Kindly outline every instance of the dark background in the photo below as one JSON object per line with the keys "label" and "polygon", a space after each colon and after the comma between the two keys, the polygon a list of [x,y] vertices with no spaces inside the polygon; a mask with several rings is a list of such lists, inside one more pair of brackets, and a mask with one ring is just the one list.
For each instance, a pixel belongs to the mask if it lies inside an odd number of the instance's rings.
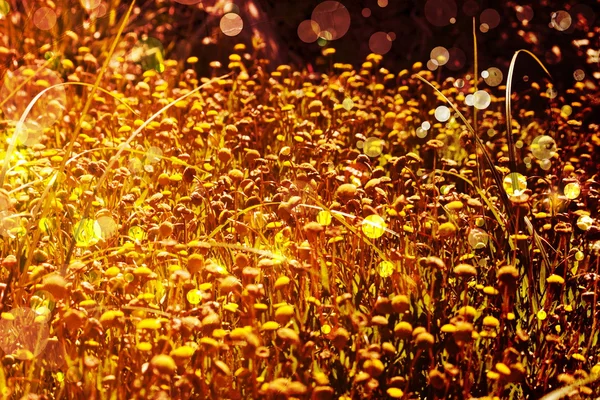
{"label": "dark background", "polygon": [[[598,70],[598,63],[586,64],[586,49],[600,49],[597,19],[600,9],[598,1],[537,1],[527,2],[456,0],[456,23],[441,27],[431,25],[424,12],[426,1],[389,0],[387,7],[379,7],[376,0],[341,0],[351,15],[351,25],[345,36],[326,45],[336,49],[335,61],[360,65],[370,52],[368,44],[370,36],[377,31],[393,32],[397,35],[391,49],[383,58],[383,65],[393,72],[409,67],[416,61],[428,62],[430,50],[437,46],[456,47],[464,51],[466,62],[457,72],[444,67],[438,73],[456,75],[472,69],[473,53],[473,14],[479,28],[481,11],[495,9],[500,16],[500,24],[486,33],[477,30],[480,70],[494,66],[506,73],[513,53],[522,48],[532,51],[546,64],[552,74],[560,78],[557,84],[573,85],[573,70],[583,69],[588,77]],[[170,49],[172,57],[183,57],[189,54],[199,56],[201,60],[197,68],[206,74],[208,61],[219,60],[225,63],[235,43],[243,42],[249,45],[254,31],[259,30],[269,41],[263,55],[272,60],[272,65],[288,63],[300,68],[310,68],[323,71],[329,69],[329,62],[323,62],[321,55],[322,47],[316,43],[304,43],[298,38],[297,29],[300,22],[310,18],[313,8],[322,1],[308,0],[235,0],[225,2],[210,0],[194,5],[185,5],[170,1],[143,3],[139,22],[150,16],[149,27],[156,27],[166,10],[172,25],[164,31],[165,48]],[[223,13],[223,4],[233,2],[238,6],[244,22],[242,34],[232,38],[223,35],[219,29],[219,21]],[[549,26],[552,13],[563,9],[572,15],[572,23],[569,29],[561,32]],[[531,7],[534,13],[532,20],[525,26],[519,20],[515,9],[517,5]],[[535,65],[524,58],[518,64],[535,75]],[[573,46],[573,40],[589,39],[589,45],[579,48]],[[252,3],[261,13],[257,19],[249,11]],[[367,19],[361,15],[362,8],[370,8],[371,14]],[[155,7],[159,10],[158,15],[148,11]],[[556,48],[560,49],[560,55],[556,55]]]}

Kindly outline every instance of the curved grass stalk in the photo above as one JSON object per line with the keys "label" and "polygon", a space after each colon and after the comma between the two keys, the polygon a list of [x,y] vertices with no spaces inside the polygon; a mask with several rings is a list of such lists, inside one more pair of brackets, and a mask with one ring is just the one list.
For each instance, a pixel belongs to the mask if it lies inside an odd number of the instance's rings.
{"label": "curved grass stalk", "polygon": [[547,267],[550,271],[551,264],[549,258],[545,249],[543,245],[541,237],[538,235],[528,217],[524,215],[524,221],[527,228],[529,232],[533,237],[537,247],[540,251],[543,260]]}
{"label": "curved grass stalk", "polygon": [[[10,164],[10,158],[16,146],[17,139],[20,133],[24,128],[25,121],[36,102],[48,91],[54,88],[71,85],[94,87],[92,84],[81,82],[64,82],[49,87],[43,90],[34,97],[30,102],[16,125],[14,133],[6,153],[1,172],[0,173],[0,186],[4,184],[4,179]],[[97,87],[97,89],[114,98],[126,106],[133,114],[138,115],[138,113],[122,99],[105,89]]]}
{"label": "curved grass stalk", "polygon": [[[201,90],[206,86],[213,83],[215,81],[221,80],[231,75],[233,73],[229,73],[221,76],[213,78],[190,92],[185,94],[174,100],[156,112],[134,131],[124,143],[124,145],[130,144],[139,133],[149,124],[160,115],[176,104],[176,103],[189,97]],[[108,173],[116,161],[124,150],[122,146],[117,153],[111,159],[103,175],[100,177],[95,189],[95,193],[99,189],[106,178]]]}
{"label": "curved grass stalk", "polygon": [[[505,99],[506,126],[507,132],[507,141],[509,153],[509,161],[511,173],[516,173],[517,171],[515,144],[512,134],[511,97],[512,83],[516,61],[520,53],[523,52],[529,55],[537,62],[551,79],[551,76],[549,72],[540,60],[534,54],[527,50],[522,49],[515,52],[512,58],[509,69],[507,80]],[[528,287],[533,287],[534,293],[530,293],[531,305],[536,314],[538,310],[538,300],[536,294],[539,294],[539,290],[536,290],[534,283],[533,269],[530,266],[530,255],[526,248],[521,248],[526,262],[527,278],[528,276]],[[539,237],[535,233],[534,239],[543,256],[544,261],[549,268],[550,265],[545,250],[541,245]],[[531,224],[522,216],[519,221],[515,221],[514,228],[515,233],[524,223],[529,229]],[[511,183],[514,192],[518,189],[518,182],[516,178],[511,177]]]}
{"label": "curved grass stalk", "polygon": [[[516,219],[506,191],[503,185],[502,179],[499,174],[481,139],[477,136],[473,128],[462,114],[453,103],[428,81],[418,75],[413,75],[434,89],[454,110],[465,124],[475,139],[477,144],[481,148],[485,159],[491,171],[494,180],[499,189],[500,196],[504,206],[505,211],[508,217],[510,231],[515,233],[519,230],[520,222],[523,218]],[[527,268],[531,263],[529,251],[521,244],[521,250],[524,258],[523,263],[526,266],[530,288],[534,284],[532,268]],[[526,50],[518,50],[513,57],[509,74],[510,82],[512,82],[512,76],[516,59],[520,51],[524,51],[533,56],[537,61],[541,63],[534,55]],[[510,131],[506,133],[509,138],[509,149],[512,156],[512,161],[516,166],[514,150],[514,143],[512,143],[512,133],[510,130],[510,125],[508,125]],[[531,307],[537,314],[538,308],[538,300],[534,289],[534,293],[530,295]],[[507,96],[507,123],[510,123],[510,93]],[[518,183],[516,179],[511,179],[513,186],[513,190],[518,189],[514,186]],[[511,85],[507,83],[507,93],[509,93]]]}
{"label": "curved grass stalk", "polygon": [[[510,66],[508,70],[508,76],[506,80],[506,134],[508,142],[508,154],[511,172],[517,172],[517,158],[515,152],[515,144],[512,135],[511,99],[510,98],[511,94],[513,77],[515,72],[515,65],[521,52],[528,54],[535,60],[549,77],[552,78],[552,77],[542,62],[531,52],[528,50],[522,49],[515,52],[511,61],[510,62]],[[513,183],[513,190],[518,189],[518,184],[516,179],[512,179]]]}
{"label": "curved grass stalk", "polygon": [[[195,89],[179,97],[163,107],[156,112],[134,131],[119,149],[115,155],[110,160],[104,172],[99,179],[94,189],[94,197],[97,195],[100,188],[106,179],[109,172],[125,149],[124,146],[129,145],[140,132],[149,124],[160,115],[176,104],[176,103],[189,97],[196,93],[215,81],[223,79],[231,75],[233,73],[229,73],[218,77],[214,78],[199,86]],[[83,221],[87,218],[92,201],[90,197],[87,202],[81,220],[77,226],[73,238],[77,237],[80,233],[83,225]],[[70,260],[75,244],[75,240],[73,240],[68,250],[62,269],[63,273]],[[63,165],[66,164],[66,159],[63,161]]]}
{"label": "curved grass stalk", "polygon": [[[109,50],[107,53],[105,62],[99,72],[91,92],[81,112],[81,117],[78,121],[67,149],[66,155],[70,155],[80,131],[83,118],[87,113],[92,104],[93,96],[98,88],[105,72],[108,68],[111,58],[114,53],[130,16],[133,11],[136,0],[131,0],[130,6],[125,14]],[[19,278],[19,286],[24,286],[27,275],[27,270],[33,259],[34,251],[29,251],[25,264],[23,266],[23,272]],[[35,248],[39,242],[40,236],[40,230],[35,228],[30,248]],[[42,218],[49,213],[49,205],[44,202],[45,198],[40,198],[40,204],[45,204],[42,213]],[[64,157],[57,171],[57,176],[64,171],[67,159],[67,157]],[[65,273],[65,267],[68,263],[69,258],[74,245],[74,240],[69,250],[70,251],[61,269],[61,273]],[[49,187],[48,186],[43,194],[46,198],[49,191]],[[4,175],[0,174],[0,184],[3,184]],[[23,115],[20,121],[21,129],[24,119]],[[87,213],[91,200],[86,208]],[[27,107],[30,109],[32,104]],[[81,222],[78,227],[81,228]],[[77,234],[80,233],[78,228]]]}
{"label": "curved grass stalk", "polygon": [[[201,90],[207,85],[217,80],[223,79],[232,74],[230,73],[212,79],[186,94],[177,98],[156,112],[134,131],[125,142],[125,146],[132,142],[135,137],[151,122],[164,112],[173,106],[178,102],[185,99],[190,96]],[[108,173],[126,148],[120,147],[116,154],[111,158],[104,172],[98,180],[98,182],[94,188],[94,196],[95,196],[106,179]],[[75,238],[80,234],[83,221],[89,213],[89,208],[92,203],[90,199],[87,203],[81,220],[77,226],[74,235]],[[66,267],[69,263],[75,244],[74,240],[69,247],[65,261],[63,264],[62,271],[64,273]],[[68,160],[65,158],[58,173],[63,170]],[[77,128],[70,144],[74,144],[74,138],[77,136],[78,130]],[[67,153],[69,154],[73,146],[71,145]],[[28,259],[27,266],[32,262]],[[35,240],[33,244],[37,244],[37,240]],[[39,232],[38,234],[38,241],[39,239]]]}
{"label": "curved grass stalk", "polygon": [[[515,65],[519,54],[523,52],[531,56],[541,67],[547,75],[552,79],[551,75],[544,65],[534,54],[527,50],[523,49],[516,51],[512,58],[510,65],[507,79],[505,101],[506,125],[510,167],[512,172],[517,172],[516,161],[515,143],[512,134],[511,98],[511,91]],[[514,191],[518,189],[518,184],[517,179],[511,179]]]}
{"label": "curved grass stalk", "polygon": [[0,102],[0,109],[9,100],[23,87],[34,78],[37,74],[37,73],[41,71],[48,66],[53,59],[52,57],[45,62],[36,70],[34,74],[30,76],[26,79],[20,84],[1,101]]}
{"label": "curved grass stalk", "polygon": [[458,109],[455,104],[450,101],[445,95],[432,84],[419,75],[412,75],[417,78],[429,86],[451,106],[453,110],[457,113],[469,131],[473,136],[478,146],[479,146],[491,172],[494,180],[499,189],[502,201],[505,207],[506,212],[509,217],[509,223],[514,227],[513,211],[509,203],[507,194],[503,187],[502,180],[490,156],[481,139],[476,134],[474,129],[465,117]]}
{"label": "curved grass stalk", "polygon": [[[94,87],[92,84],[81,82],[64,82],[47,88],[42,91],[31,101],[18,122],[10,144],[6,154],[1,173],[0,174],[0,184],[3,184],[6,174],[9,170],[10,160],[13,151],[16,146],[16,140],[21,129],[23,129],[24,121],[34,105],[44,93],[53,88],[61,86],[74,85]],[[55,172],[54,177],[49,179],[49,182],[41,196],[40,199],[38,208],[43,206],[46,198],[51,188],[57,180],[60,171],[64,169],[64,167]],[[114,94],[103,88],[97,87],[96,89],[112,97],[126,106],[133,114],[138,115],[138,113],[122,99],[118,97]],[[32,183],[23,185],[19,188],[11,190],[11,193],[27,187],[35,183]],[[35,217],[37,213],[32,211],[32,217]],[[65,167],[70,160],[65,163]],[[46,213],[43,217],[48,214]]]}
{"label": "curved grass stalk", "polygon": [[498,211],[493,203],[489,199],[483,190],[479,188],[466,178],[459,174],[448,171],[440,170],[439,169],[435,171],[437,172],[451,175],[462,180],[467,183],[475,189],[486,204],[503,230],[504,232],[506,228],[506,222],[502,220]]}

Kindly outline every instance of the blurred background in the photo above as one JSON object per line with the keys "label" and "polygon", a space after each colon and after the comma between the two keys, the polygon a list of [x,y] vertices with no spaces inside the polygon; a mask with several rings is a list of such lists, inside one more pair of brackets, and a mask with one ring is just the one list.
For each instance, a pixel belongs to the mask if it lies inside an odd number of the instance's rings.
{"label": "blurred background", "polygon": [[205,61],[225,61],[235,44],[241,42],[251,46],[253,38],[264,42],[263,54],[275,65],[284,63],[315,70],[327,70],[330,62],[321,54],[325,48],[336,48],[335,61],[359,66],[370,52],[384,55],[382,65],[393,71],[398,71],[418,61],[427,64],[436,48],[447,49],[448,58],[428,67],[442,74],[454,74],[472,69],[473,55],[473,27],[477,34],[480,68],[497,67],[505,71],[514,52],[522,48],[530,50],[546,63],[551,73],[561,75],[569,86],[577,79],[573,72],[579,70],[588,75],[598,71],[599,30],[597,21],[600,5],[597,1],[562,1],[546,0],[527,2],[459,0],[352,0],[330,1],[304,0],[167,0],[141,2],[137,24],[147,24],[149,28],[161,26],[161,18],[174,29],[165,29],[163,40],[174,56],[197,55],[201,60],[197,68],[207,68]]}
{"label": "blurred background", "polygon": [[[599,79],[600,30],[598,22],[600,3],[596,0],[538,0],[530,2],[471,0],[171,0],[138,0],[126,31],[136,33],[129,40],[144,41],[145,45],[159,46],[164,53],[164,57],[184,60],[191,56],[200,58],[194,67],[204,77],[211,73],[210,62],[217,61],[226,66],[235,44],[245,43],[250,54],[256,48],[260,57],[270,61],[269,70],[282,63],[311,71],[329,71],[334,62],[361,65],[369,53],[376,53],[384,56],[381,65],[393,72],[408,68],[416,62],[421,62],[439,77],[464,75],[473,70],[474,49],[473,30],[477,33],[480,71],[494,67],[506,73],[514,51],[527,48],[542,60],[556,79],[554,83],[558,88],[592,77]],[[60,32],[62,26],[96,27],[97,41],[88,44],[92,48],[110,40],[130,3],[123,0],[72,0],[56,4],[58,18],[54,30]],[[15,26],[26,25],[32,18],[37,5],[46,0],[8,0]],[[22,55],[42,45],[28,43],[24,39],[2,44]],[[544,74],[531,59],[524,57],[517,65],[533,79]],[[58,51],[67,55],[75,50],[61,36]],[[333,57],[325,56],[327,49],[336,49]],[[2,68],[8,67],[10,62],[2,62]],[[113,29],[103,29],[102,24],[107,25]]]}

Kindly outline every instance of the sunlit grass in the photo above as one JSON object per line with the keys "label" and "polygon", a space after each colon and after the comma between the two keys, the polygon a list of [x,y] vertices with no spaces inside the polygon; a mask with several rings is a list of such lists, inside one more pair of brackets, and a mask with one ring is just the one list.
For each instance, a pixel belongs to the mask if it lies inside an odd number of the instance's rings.
{"label": "sunlit grass", "polygon": [[[1,99],[0,135],[5,144],[0,182],[0,397],[5,398],[258,398],[538,398],[560,387],[548,399],[575,391],[583,398],[598,389],[597,275],[598,271],[597,168],[592,155],[600,146],[598,126],[589,123],[584,134],[579,128],[596,93],[591,82],[577,82],[562,95],[549,94],[550,83],[540,78],[522,92],[512,93],[517,56],[524,51],[548,73],[540,58],[525,49],[514,54],[504,86],[481,79],[477,26],[473,18],[474,74],[435,75],[420,62],[398,73],[383,68],[383,56],[371,53],[360,67],[335,62],[333,47],[322,49],[329,68],[324,76],[284,65],[267,68],[258,43],[236,45],[226,66],[212,62],[213,78],[198,77],[192,67],[204,59],[172,60],[157,39],[146,37],[128,24],[137,4],[111,2],[103,19],[93,21],[107,42],[94,47],[88,22],[66,33],[27,28],[23,36],[54,41],[37,54],[19,55],[37,68],[27,69],[21,85]],[[35,114],[58,87],[68,95],[47,113],[60,113],[44,119]],[[61,77],[57,85],[37,78],[45,69]],[[534,101],[548,102],[552,118],[533,108]],[[18,40],[10,21],[3,21],[10,44]]]}

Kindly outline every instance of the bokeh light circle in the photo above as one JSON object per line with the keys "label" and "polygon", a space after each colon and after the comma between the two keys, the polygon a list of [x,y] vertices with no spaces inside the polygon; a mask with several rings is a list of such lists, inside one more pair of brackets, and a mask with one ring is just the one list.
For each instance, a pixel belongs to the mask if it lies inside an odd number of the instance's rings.
{"label": "bokeh light circle", "polygon": [[541,169],[546,171],[550,169],[552,164],[551,163],[550,159],[545,159],[540,161],[540,167]]}
{"label": "bokeh light circle", "polygon": [[317,22],[310,20],[305,20],[300,23],[297,30],[297,34],[302,41],[306,43],[312,43],[317,40],[319,36],[320,28]]}
{"label": "bokeh light circle", "polygon": [[369,47],[372,53],[383,55],[387,53],[391,50],[392,44],[391,38],[389,36],[386,32],[377,32],[370,36],[369,43]]}
{"label": "bokeh light circle", "polygon": [[320,42],[318,42],[320,46],[324,46],[330,41],[332,41],[335,34],[335,31],[325,30],[321,30],[318,35],[319,36],[318,41]]}
{"label": "bokeh light circle", "polygon": [[64,378],[68,382],[72,384],[76,384],[82,380],[83,376],[83,374],[78,366],[79,365],[73,365],[68,368]]}
{"label": "bokeh light circle", "polygon": [[95,9],[100,6],[101,2],[101,0],[80,0],[82,7],[88,11],[91,11]]}
{"label": "bokeh light circle", "polygon": [[574,71],[573,76],[576,81],[582,81],[585,77],[585,73],[582,69],[578,69]]}
{"label": "bokeh light circle", "polygon": [[572,21],[571,15],[566,11],[562,10],[556,12],[552,14],[551,22],[551,26],[555,28],[556,30],[561,31],[565,31],[571,27]]}
{"label": "bokeh light circle", "polygon": [[38,315],[43,315],[49,318],[50,314],[55,308],[55,300],[53,295],[49,292],[45,290],[39,290],[32,295],[30,299],[30,308]]}
{"label": "bokeh light circle", "polygon": [[564,194],[568,199],[573,200],[579,197],[581,191],[579,183],[575,182],[573,182],[566,184],[564,190]]}
{"label": "bokeh light circle", "polygon": [[487,25],[489,29],[493,29],[497,27],[499,25],[500,21],[500,14],[494,9],[488,8],[481,13],[480,18],[480,22]]}
{"label": "bokeh light circle", "polygon": [[448,50],[449,54],[449,60],[446,66],[449,70],[453,71],[457,71],[463,68],[465,64],[466,60],[466,56],[463,50],[457,47],[453,47]]}
{"label": "bokeh light circle", "polygon": [[312,12],[311,19],[316,22],[322,31],[327,31],[332,35],[330,40],[336,40],[344,36],[347,32],[350,26],[351,19],[350,14],[344,5],[336,1],[324,1],[316,6]]}
{"label": "bokeh light circle", "polygon": [[450,110],[447,106],[441,105],[436,108],[435,113],[435,118],[440,122],[445,122],[449,120],[451,115],[451,111]]}
{"label": "bokeh light circle", "polygon": [[41,7],[34,12],[33,17],[33,21],[36,27],[42,30],[49,30],[53,28],[56,24],[57,20],[57,16],[54,10],[48,7]]}
{"label": "bokeh light circle", "polygon": [[390,276],[394,273],[395,267],[393,263],[389,261],[383,261],[379,263],[378,268],[378,272],[380,276],[385,278]]}
{"label": "bokeh light circle", "polygon": [[482,90],[477,90],[473,95],[473,106],[478,109],[482,110],[487,108],[491,103],[491,97],[486,91]]}
{"label": "bokeh light circle", "polygon": [[468,242],[472,249],[481,249],[486,247],[489,239],[489,235],[483,230],[478,228],[474,228],[469,231],[468,238]]}
{"label": "bokeh light circle", "polygon": [[224,35],[232,37],[237,36],[243,29],[243,21],[241,17],[235,13],[231,12],[224,15],[223,16],[220,21],[220,28]]}
{"label": "bokeh light circle", "polygon": [[369,137],[364,141],[363,146],[363,151],[367,156],[372,157],[377,157],[382,154],[385,143],[382,139],[375,137]]}
{"label": "bokeh light circle", "polygon": [[163,155],[163,154],[162,150],[158,147],[154,146],[150,146],[152,147],[149,147],[145,155],[144,164],[154,164],[158,163]]}
{"label": "bokeh light circle", "polygon": [[416,135],[417,137],[422,139],[426,137],[427,137],[428,133],[427,130],[423,129],[422,127],[418,127],[416,130]]}
{"label": "bokeh light circle", "polygon": [[585,4],[580,3],[575,5],[571,8],[570,8],[569,12],[572,17],[575,28],[583,30],[587,30],[594,26],[596,19],[596,12],[589,6]]}
{"label": "bokeh light circle", "polygon": [[102,1],[99,6],[91,10],[90,17],[92,20],[104,17],[107,13],[108,11],[108,7],[106,3]]}
{"label": "bokeh light circle", "polygon": [[107,239],[115,235],[118,231],[118,226],[114,219],[111,216],[106,215],[98,217],[96,222],[100,228],[101,232],[101,236],[103,239]]}
{"label": "bokeh light circle", "polygon": [[531,145],[530,149],[535,158],[542,160],[552,158],[555,153],[556,153],[557,147],[555,140],[551,136],[545,135],[540,135],[534,139]]}
{"label": "bokeh light circle", "polygon": [[524,24],[526,24],[533,19],[534,14],[533,10],[530,6],[526,5],[525,6],[517,5],[515,9],[516,11],[518,20]]}
{"label": "bokeh light circle", "polygon": [[135,157],[129,160],[127,164],[127,167],[131,174],[135,176],[142,174],[144,171],[143,167],[144,167],[143,163],[139,158]]}
{"label": "bokeh light circle", "polygon": [[9,196],[6,192],[0,191],[0,211],[5,211],[9,210],[12,206],[10,197]]}
{"label": "bokeh light circle", "polygon": [[503,79],[503,74],[501,70],[495,67],[492,67],[486,70],[487,74],[487,75],[484,79],[486,83],[487,84],[492,87],[493,87],[497,86],[501,84]]}
{"label": "bokeh light circle", "polygon": [[95,245],[102,236],[102,231],[100,225],[94,219],[90,218],[83,218],[80,222],[75,224],[73,231],[77,246],[82,247],[87,247]]}
{"label": "bokeh light circle", "polygon": [[224,14],[231,13],[240,14],[240,10],[238,6],[234,3],[230,2],[231,3],[226,3],[223,7],[223,12]]}
{"label": "bokeh light circle", "polygon": [[527,181],[525,176],[519,173],[514,172],[507,174],[503,181],[503,186],[506,192],[510,196],[518,196],[522,195],[527,188]]}
{"label": "bokeh light circle", "polygon": [[134,47],[128,56],[128,60],[141,65],[143,70],[155,70],[159,72],[164,72],[164,63],[165,55],[162,43],[157,38],[149,37],[139,41]]}
{"label": "bokeh light circle", "polygon": [[366,18],[370,17],[371,15],[371,10],[368,8],[363,8],[361,12],[361,15]]}
{"label": "bokeh light circle", "polygon": [[465,96],[465,104],[468,106],[473,106],[474,104],[474,95],[472,94],[467,94],[469,95]]}
{"label": "bokeh light circle", "polygon": [[433,26],[441,27],[449,25],[452,18],[456,18],[457,12],[457,6],[454,0],[428,0],[425,4],[424,10],[426,18]]}
{"label": "bokeh light circle", "polygon": [[362,229],[363,233],[369,238],[374,239],[381,237],[385,232],[386,226],[384,219],[381,216],[374,214],[368,216],[363,220]]}
{"label": "bokeh light circle", "polygon": [[442,46],[438,46],[433,49],[430,53],[430,59],[436,61],[438,66],[440,66],[444,65],[449,61],[450,55],[449,51],[444,47]]}
{"label": "bokeh light circle", "polygon": [[60,370],[64,366],[66,362],[65,357],[65,350],[63,342],[55,337],[49,339],[43,353],[40,358],[43,366],[47,370],[55,372]]}
{"label": "bokeh light circle", "polygon": [[4,19],[10,12],[10,7],[9,3],[5,0],[0,0],[0,20]]}
{"label": "bokeh light circle", "polygon": [[48,342],[49,334],[48,320],[46,316],[42,316],[38,314],[30,308],[26,307],[19,307],[2,314],[0,321],[0,348],[8,355],[12,355],[16,358],[22,360],[28,360],[39,355],[45,348]]}
{"label": "bokeh light circle", "polygon": [[593,226],[594,220],[588,215],[583,215],[578,217],[576,224],[579,229],[584,231],[588,231]]}

